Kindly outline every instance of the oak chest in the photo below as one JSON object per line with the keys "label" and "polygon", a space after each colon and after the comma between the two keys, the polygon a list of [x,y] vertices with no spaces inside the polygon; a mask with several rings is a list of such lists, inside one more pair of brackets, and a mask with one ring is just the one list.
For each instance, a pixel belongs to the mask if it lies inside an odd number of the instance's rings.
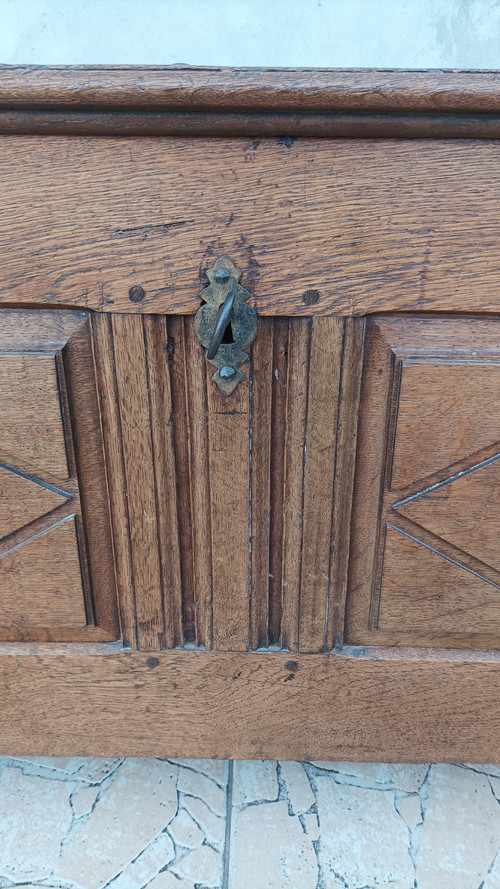
{"label": "oak chest", "polygon": [[500,93],[497,74],[436,72],[240,71],[181,69],[3,69],[0,73],[0,166],[2,277],[0,288],[0,748],[4,753],[410,761],[489,761],[500,758]]}

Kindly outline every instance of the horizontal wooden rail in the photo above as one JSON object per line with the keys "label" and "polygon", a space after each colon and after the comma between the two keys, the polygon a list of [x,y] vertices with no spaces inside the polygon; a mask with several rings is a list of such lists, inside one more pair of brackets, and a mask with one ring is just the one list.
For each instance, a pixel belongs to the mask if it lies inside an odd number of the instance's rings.
{"label": "horizontal wooden rail", "polygon": [[12,645],[1,647],[2,706],[0,716],[0,753],[20,755],[50,755],[226,757],[263,758],[350,761],[429,762],[500,761],[499,720],[500,665],[497,653],[404,651],[392,653],[372,648],[325,655],[278,653],[218,653],[198,651],[144,652],[119,651],[115,645],[87,646]]}

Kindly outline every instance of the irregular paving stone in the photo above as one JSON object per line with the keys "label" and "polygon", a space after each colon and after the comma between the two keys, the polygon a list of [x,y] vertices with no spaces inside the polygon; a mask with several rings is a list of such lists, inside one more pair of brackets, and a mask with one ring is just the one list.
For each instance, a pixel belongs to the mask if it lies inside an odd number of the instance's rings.
{"label": "irregular paving stone", "polygon": [[417,880],[419,889],[462,889],[476,889],[484,880],[500,846],[500,807],[493,795],[487,777],[472,771],[450,765],[432,766],[429,794],[426,808],[421,848],[417,865]]}
{"label": "irregular paving stone", "polygon": [[181,880],[170,872],[166,871],[161,873],[156,877],[147,885],[147,889],[197,889],[192,881],[183,879]]}
{"label": "irregular paving stone", "polygon": [[414,889],[414,871],[408,848],[409,844],[408,830],[394,808],[392,791],[384,791],[337,784],[331,777],[316,777],[318,813],[320,829],[319,859],[325,881],[325,889],[336,889],[343,886],[353,889],[390,884],[391,889]]}
{"label": "irregular paving stone", "polygon": [[174,846],[169,835],[165,833],[160,833],[138,858],[128,865],[118,877],[110,883],[110,889],[140,889],[154,877],[160,869],[171,862],[175,856]]}
{"label": "irregular paving stone", "polygon": [[421,805],[419,795],[414,795],[402,797],[396,804],[397,809],[409,827],[413,828],[423,821],[422,816]]}
{"label": "irregular paving stone", "polygon": [[85,786],[76,791],[71,798],[71,804],[76,817],[79,817],[90,812],[97,796],[99,792],[99,786]]}
{"label": "irregular paving stone", "polygon": [[276,768],[276,761],[235,761],[233,776],[233,805],[238,806],[262,800],[271,801],[277,800],[279,792]]}
{"label": "irregular paving stone", "polygon": [[19,768],[9,766],[0,775],[0,873],[17,880],[47,877],[51,874],[60,851],[61,842],[72,824],[70,797],[74,784],[23,774]]}
{"label": "irregular paving stone", "polygon": [[[221,855],[209,846],[202,845],[181,858],[172,865],[170,869],[174,873],[184,878],[191,880],[196,884],[200,884],[207,887],[215,887],[220,886],[222,875],[222,862]],[[183,884],[178,888],[183,889]]]}
{"label": "irregular paving stone", "polygon": [[203,800],[195,797],[185,796],[183,802],[184,807],[186,808],[204,833],[207,839],[216,843],[221,843],[224,836],[225,824],[224,819],[216,815],[211,811]]}
{"label": "irregular paving stone", "polygon": [[71,838],[61,856],[57,871],[58,876],[79,883],[87,889],[97,889],[110,880],[138,855],[173,818],[177,809],[176,777],[179,767],[159,760],[126,760],[110,784],[102,794],[94,809],[82,826]]}
{"label": "irregular paving stone", "polygon": [[223,787],[227,782],[227,766],[226,761],[222,760],[200,759],[183,760],[179,759],[170,760],[182,766],[194,769],[210,777]]}
{"label": "irregular paving stone", "polygon": [[233,847],[231,859],[230,889],[304,889],[316,889],[318,878],[318,866],[311,839],[304,834],[298,816],[289,816],[286,802],[280,801],[247,807],[235,815]]}
{"label": "irregular paving stone", "polygon": [[179,791],[189,795],[198,797],[204,800],[211,810],[220,815],[225,814],[225,792],[216,784],[211,779],[200,773],[189,769],[181,767],[179,771],[178,783],[177,784]]}
{"label": "irregular paving stone", "polygon": [[[408,792],[416,792],[423,782],[428,770],[428,765],[368,763],[356,763],[313,761],[312,764],[320,768],[339,773],[343,775],[361,779],[366,782],[387,785]],[[344,783],[349,783],[347,779]]]}
{"label": "irregular paving stone", "polygon": [[313,793],[306,773],[302,765],[298,762],[282,762],[280,766],[281,776],[285,781],[289,800],[294,814],[302,814],[308,811],[315,802],[315,798]]}
{"label": "irregular paving stone", "polygon": [[194,848],[201,844],[205,838],[203,833],[189,814],[185,809],[180,809],[175,817],[169,825],[169,833],[176,844],[190,848]]}

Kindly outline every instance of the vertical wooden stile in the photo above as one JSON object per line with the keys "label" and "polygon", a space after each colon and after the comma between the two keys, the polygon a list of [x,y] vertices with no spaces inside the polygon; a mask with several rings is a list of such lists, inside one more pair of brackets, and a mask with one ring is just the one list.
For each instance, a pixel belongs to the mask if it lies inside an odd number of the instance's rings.
{"label": "vertical wooden stile", "polygon": [[251,495],[251,648],[267,647],[269,643],[270,605],[269,596],[270,583],[271,489],[271,462],[273,407],[272,395],[273,387],[273,319],[264,318],[259,320],[259,332],[252,349],[251,360],[251,469],[250,489]]}
{"label": "vertical wooden stile", "polygon": [[245,367],[246,377],[230,396],[223,395],[211,380],[214,370],[208,365],[207,372],[210,481],[210,497],[212,541],[213,599],[213,632],[215,649],[245,651],[249,646],[249,574],[250,560],[249,543],[250,539],[249,518],[250,465],[249,444],[249,369]]}
{"label": "vertical wooden stile", "polygon": [[155,488],[154,460],[149,404],[147,397],[146,355],[142,317],[132,315],[114,315],[112,321],[113,336],[121,431],[123,446],[130,535],[136,595],[137,633],[140,647],[146,650],[156,650],[164,646],[165,634],[161,574],[158,541],[158,521]]}
{"label": "vertical wooden stile", "polygon": [[190,438],[187,396],[186,376],[187,372],[185,334],[184,330],[185,320],[182,316],[169,316],[166,320],[167,338],[165,344],[165,359],[169,367],[170,389],[172,408],[171,428],[172,445],[175,455],[175,472],[180,570],[182,587],[181,592],[183,639],[184,643],[194,643],[196,639],[195,622],[195,606],[193,570],[193,518],[191,514],[190,479],[191,474],[190,457]]}
{"label": "vertical wooden stile", "polygon": [[150,413],[150,418],[158,534],[158,543],[165,617],[165,647],[170,648],[183,645],[182,606],[182,584],[179,545],[179,520],[177,504],[176,464],[173,440],[173,418],[170,376],[167,349],[167,324],[164,316],[145,316],[143,320]]}
{"label": "vertical wooden stile", "polygon": [[107,472],[107,479],[113,534],[113,547],[117,585],[120,629],[123,645],[135,649],[139,647],[137,632],[134,574],[133,570],[124,457],[121,435],[117,382],[115,372],[112,320],[111,316],[93,314],[91,319],[102,428]]}
{"label": "vertical wooden stile", "polygon": [[273,322],[272,367],[272,402],[270,406],[271,418],[271,452],[269,513],[270,517],[269,592],[269,619],[268,638],[269,644],[275,646],[280,644],[281,636],[282,604],[282,565],[285,441],[284,433],[287,403],[287,381],[289,318],[275,318]]}
{"label": "vertical wooden stile", "polygon": [[332,499],[334,495],[335,458],[344,327],[343,318],[315,318],[312,322],[309,374],[304,485],[303,529],[300,602],[299,651],[320,651],[324,649],[330,577],[330,533],[332,517]]}
{"label": "vertical wooden stile", "polygon": [[195,610],[195,628],[197,645],[209,649],[213,647],[212,610],[212,551],[209,464],[208,415],[206,373],[206,360],[194,333],[193,318],[184,318],[184,341],[186,368],[185,383],[186,389],[187,419],[190,448],[190,491],[192,526],[192,564]]}
{"label": "vertical wooden stile", "polygon": [[303,515],[303,481],[306,431],[310,333],[310,319],[291,319],[289,330],[286,417],[284,433],[285,443],[283,515],[282,574],[282,615],[281,638],[282,647],[296,650],[298,646]]}
{"label": "vertical wooden stile", "polygon": [[335,477],[333,500],[330,566],[330,597],[326,635],[326,649],[341,648],[343,641],[348,575],[352,503],[356,457],[359,406],[364,352],[365,318],[345,318],[344,323],[344,340],[337,431]]}

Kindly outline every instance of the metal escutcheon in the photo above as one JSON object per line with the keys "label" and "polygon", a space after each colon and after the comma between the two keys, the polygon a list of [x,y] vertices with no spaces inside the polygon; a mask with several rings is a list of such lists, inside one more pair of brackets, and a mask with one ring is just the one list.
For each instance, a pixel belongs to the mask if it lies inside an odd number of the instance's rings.
{"label": "metal escutcheon", "polygon": [[220,256],[207,272],[209,286],[200,292],[200,298],[204,304],[200,307],[195,316],[195,331],[199,340],[206,350],[206,360],[217,368],[212,378],[223,394],[230,395],[245,377],[238,368],[250,359],[246,351],[250,347],[257,333],[257,317],[255,311],[245,302],[251,294],[238,284],[242,271],[226,256]]}

